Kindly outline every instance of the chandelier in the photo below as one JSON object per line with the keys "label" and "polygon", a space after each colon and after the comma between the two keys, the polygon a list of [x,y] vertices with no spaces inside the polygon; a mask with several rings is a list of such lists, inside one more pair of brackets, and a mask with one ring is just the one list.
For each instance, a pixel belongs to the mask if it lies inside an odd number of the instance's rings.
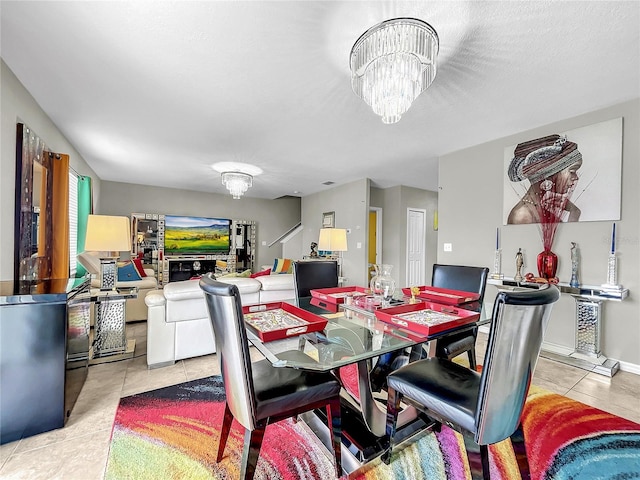
{"label": "chandelier", "polygon": [[382,120],[386,124],[396,123],[420,94],[430,86],[436,75],[436,60],[439,48],[439,40],[435,29],[423,21],[411,18],[398,18],[385,21],[367,30],[355,43],[351,50],[350,59],[350,66],[352,74],[352,87],[355,93],[365,101]]}
{"label": "chandelier", "polygon": [[240,172],[223,172],[221,175],[223,185],[228,189],[234,199],[239,199],[252,185],[253,176]]}
{"label": "chandelier", "polygon": [[218,162],[210,167],[221,173],[222,184],[228,189],[234,199],[240,199],[243,194],[253,185],[253,177],[262,173],[262,169],[256,166],[244,163],[234,162]]}

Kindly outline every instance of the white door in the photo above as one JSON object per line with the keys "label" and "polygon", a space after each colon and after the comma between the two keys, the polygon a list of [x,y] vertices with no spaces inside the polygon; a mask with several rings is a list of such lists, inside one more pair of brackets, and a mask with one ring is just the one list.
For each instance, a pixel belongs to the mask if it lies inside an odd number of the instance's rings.
{"label": "white door", "polygon": [[407,212],[407,286],[418,286],[426,284],[425,273],[426,264],[425,259],[426,229],[426,210],[420,209],[408,208]]}

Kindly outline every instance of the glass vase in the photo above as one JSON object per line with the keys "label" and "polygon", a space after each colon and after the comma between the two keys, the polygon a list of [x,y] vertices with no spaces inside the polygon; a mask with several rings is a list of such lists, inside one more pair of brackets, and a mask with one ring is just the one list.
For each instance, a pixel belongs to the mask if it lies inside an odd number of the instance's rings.
{"label": "glass vase", "polygon": [[388,264],[377,265],[376,273],[371,280],[370,285],[371,291],[375,298],[379,300],[382,307],[388,307],[395,291],[396,285],[395,281],[391,275],[391,273],[393,266]]}
{"label": "glass vase", "polygon": [[551,279],[556,277],[557,268],[558,264],[558,259],[557,255],[550,250],[546,249],[537,255],[537,265],[539,276],[546,279]]}

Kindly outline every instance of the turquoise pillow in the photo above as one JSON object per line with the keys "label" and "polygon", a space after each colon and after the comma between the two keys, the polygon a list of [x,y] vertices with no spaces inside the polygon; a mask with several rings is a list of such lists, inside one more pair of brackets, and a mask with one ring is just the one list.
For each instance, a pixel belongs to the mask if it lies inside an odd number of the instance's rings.
{"label": "turquoise pillow", "polygon": [[141,277],[138,272],[133,263],[130,262],[118,267],[117,271],[118,275],[118,281],[122,282],[125,281],[134,281],[141,280]]}

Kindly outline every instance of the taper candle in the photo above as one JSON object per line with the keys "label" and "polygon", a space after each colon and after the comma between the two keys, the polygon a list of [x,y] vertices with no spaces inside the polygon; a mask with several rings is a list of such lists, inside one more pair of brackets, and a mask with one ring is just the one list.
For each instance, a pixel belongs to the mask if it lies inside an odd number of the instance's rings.
{"label": "taper candle", "polygon": [[614,221],[612,229],[611,252],[611,254],[614,254],[615,252],[615,241],[616,229],[616,225]]}
{"label": "taper candle", "polygon": [[499,250],[499,228],[496,228],[496,250]]}

